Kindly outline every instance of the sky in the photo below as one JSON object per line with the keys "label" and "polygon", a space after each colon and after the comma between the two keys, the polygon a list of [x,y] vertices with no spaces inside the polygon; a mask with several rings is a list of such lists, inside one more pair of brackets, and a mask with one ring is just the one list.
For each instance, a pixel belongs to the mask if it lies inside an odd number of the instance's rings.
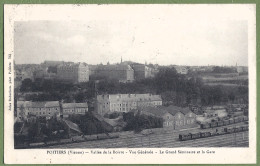
{"label": "sky", "polygon": [[187,65],[191,66],[210,65],[225,65],[229,66],[240,65],[247,66],[248,62],[248,22],[244,19],[238,19],[233,17],[238,11],[232,8],[233,12],[229,15],[230,10],[219,7],[194,7],[190,5],[178,7],[169,5],[159,6],[133,5],[129,7],[122,7],[107,5],[90,5],[88,6],[78,6],[79,12],[75,6],[70,13],[66,14],[66,10],[61,11],[56,15],[63,14],[70,17],[64,17],[64,19],[24,20],[14,22],[14,47],[15,63],[20,64],[37,63],[41,63],[46,60],[62,61],[85,62],[89,64],[112,63],[120,62],[121,58],[125,61],[132,61],[142,63],[150,63],[162,65]]}

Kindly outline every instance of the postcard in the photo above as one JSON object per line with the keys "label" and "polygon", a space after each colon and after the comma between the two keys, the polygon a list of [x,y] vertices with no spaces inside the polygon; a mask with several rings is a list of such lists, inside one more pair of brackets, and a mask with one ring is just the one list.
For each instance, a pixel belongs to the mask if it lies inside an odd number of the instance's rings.
{"label": "postcard", "polygon": [[250,4],[80,4],[35,4],[31,5],[14,4],[4,6],[4,125],[4,163],[9,164],[251,164],[256,163],[256,4]]}

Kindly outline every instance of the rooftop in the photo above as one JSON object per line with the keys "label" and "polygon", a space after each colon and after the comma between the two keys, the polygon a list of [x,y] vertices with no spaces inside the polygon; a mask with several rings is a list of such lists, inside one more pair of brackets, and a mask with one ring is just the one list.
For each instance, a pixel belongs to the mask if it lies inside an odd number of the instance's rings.
{"label": "rooftop", "polygon": [[190,112],[189,108],[183,108],[171,105],[172,106],[167,107],[163,106],[155,107],[148,107],[140,108],[141,111],[146,111],[144,112],[150,113],[156,116],[162,117],[164,114],[169,113],[174,116],[175,116],[176,113],[180,112],[185,115]]}
{"label": "rooftop", "polygon": [[53,107],[59,107],[59,101],[54,101],[40,102],[24,101],[17,101],[17,107],[23,107],[21,106],[28,108],[28,107],[31,108],[42,108],[46,107],[44,108]]}
{"label": "rooftop", "polygon": [[62,106],[64,108],[76,108],[74,107],[81,108],[87,108],[88,106],[88,104],[86,103],[63,103]]}
{"label": "rooftop", "polygon": [[97,98],[100,102],[102,100],[117,101],[132,101],[130,100],[135,101],[161,101],[162,99],[160,95],[144,94],[108,94],[106,95],[98,95]]}

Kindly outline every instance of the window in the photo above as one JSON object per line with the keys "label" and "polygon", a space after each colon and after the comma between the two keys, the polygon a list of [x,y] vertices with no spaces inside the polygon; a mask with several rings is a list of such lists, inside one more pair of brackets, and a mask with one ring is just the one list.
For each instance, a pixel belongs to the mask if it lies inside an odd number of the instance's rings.
{"label": "window", "polygon": [[179,126],[179,121],[176,121],[176,125]]}
{"label": "window", "polygon": [[187,120],[187,124],[190,124],[190,120]]}

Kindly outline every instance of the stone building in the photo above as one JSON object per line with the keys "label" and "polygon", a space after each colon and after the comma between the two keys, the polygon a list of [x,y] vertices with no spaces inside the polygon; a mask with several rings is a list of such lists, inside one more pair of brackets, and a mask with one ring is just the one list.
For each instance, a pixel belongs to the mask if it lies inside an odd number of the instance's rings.
{"label": "stone building", "polygon": [[31,79],[33,81],[34,80],[33,71],[28,70],[26,71],[18,71],[18,70],[14,72],[14,75],[16,79],[22,81],[26,79]]}
{"label": "stone building", "polygon": [[86,112],[88,112],[88,104],[86,103],[64,103],[57,101],[36,102],[26,101],[17,101],[17,117],[20,119],[26,119],[31,116],[38,117],[49,117],[56,116],[58,117],[62,115],[66,118],[67,117],[70,115],[74,114],[81,115],[85,115]]}
{"label": "stone building", "polygon": [[176,129],[187,128],[192,127],[197,125],[196,120],[196,114],[195,114],[188,108],[183,108],[170,105],[172,106],[166,107],[162,106],[158,107],[144,107],[140,109],[139,110],[141,114],[143,114],[157,117],[163,119],[163,127],[166,128],[166,127]]}
{"label": "stone building", "polygon": [[134,76],[135,80],[138,80],[148,78],[153,77],[152,68],[149,67],[143,64],[133,64],[131,65],[134,71]]}
{"label": "stone building", "polygon": [[63,117],[68,117],[70,115],[85,115],[86,112],[88,112],[88,104],[86,103],[62,103],[62,113]]}
{"label": "stone building", "polygon": [[51,73],[47,71],[47,67],[46,69],[37,70],[33,73],[34,79],[34,80],[41,79],[48,79],[52,80],[56,79],[57,75],[56,73]]}
{"label": "stone building", "polygon": [[120,82],[124,82],[124,83],[128,82],[132,82],[134,79],[134,71],[131,67],[130,65],[125,65],[117,64],[115,65],[99,65],[94,67],[93,65],[91,68],[91,74],[96,76],[97,77],[106,78],[112,80],[117,80]]}
{"label": "stone building", "polygon": [[174,66],[175,70],[176,68],[177,73],[185,75],[188,74],[188,70],[187,67],[181,66]]}
{"label": "stone building", "polygon": [[101,115],[103,115],[107,113],[116,112],[129,112],[130,110],[144,107],[153,106],[153,107],[162,105],[162,100],[160,95],[144,94],[108,94],[106,95],[98,95],[97,98],[96,111]]}
{"label": "stone building", "polygon": [[48,67],[51,66],[56,66],[64,64],[64,61],[47,61],[47,60],[43,62],[42,65],[44,65]]}
{"label": "stone building", "polygon": [[76,83],[87,82],[89,81],[89,69],[87,64],[85,63],[65,63],[63,64],[58,66],[57,69],[57,79],[60,80],[68,82]]}
{"label": "stone building", "polygon": [[21,119],[22,118],[26,119],[30,116],[43,117],[49,117],[56,116],[60,115],[60,105],[59,101],[38,102],[24,101],[17,101],[17,117]]}
{"label": "stone building", "polygon": [[242,66],[237,66],[236,69],[237,73],[248,73],[248,67]]}

